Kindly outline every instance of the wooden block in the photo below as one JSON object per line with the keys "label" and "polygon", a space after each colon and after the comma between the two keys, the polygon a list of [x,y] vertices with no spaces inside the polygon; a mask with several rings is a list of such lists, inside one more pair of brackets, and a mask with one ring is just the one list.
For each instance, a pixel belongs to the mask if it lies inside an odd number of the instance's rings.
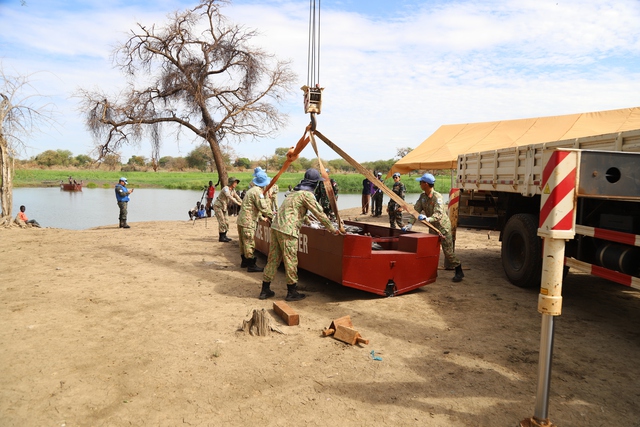
{"label": "wooden block", "polygon": [[334,335],[335,338],[349,344],[353,345],[357,343],[362,344],[368,344],[370,340],[365,340],[355,329],[341,325],[338,325]]}
{"label": "wooden block", "polygon": [[276,313],[281,317],[288,326],[293,326],[299,324],[299,315],[284,301],[275,301],[273,304],[273,308]]}
{"label": "wooden block", "polygon": [[334,320],[329,327],[329,328],[324,329],[322,334],[325,336],[331,335],[335,333],[337,326],[342,325],[348,327],[352,327],[353,325],[349,315],[348,315],[341,317]]}

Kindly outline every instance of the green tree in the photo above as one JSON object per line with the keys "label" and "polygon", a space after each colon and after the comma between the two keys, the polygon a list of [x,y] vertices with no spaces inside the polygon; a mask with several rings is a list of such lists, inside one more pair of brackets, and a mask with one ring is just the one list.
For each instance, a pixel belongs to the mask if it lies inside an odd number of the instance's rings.
{"label": "green tree", "polygon": [[197,169],[203,171],[207,170],[207,166],[211,164],[210,151],[206,146],[203,145],[193,150],[185,157],[188,167]]}
{"label": "green tree", "polygon": [[74,164],[78,166],[83,167],[93,163],[94,161],[91,157],[87,155],[82,154],[77,156],[74,159]]}
{"label": "green tree", "polygon": [[127,164],[135,166],[143,167],[147,164],[147,160],[144,156],[140,156],[135,155],[131,156],[127,163]]}
{"label": "green tree", "polygon": [[300,164],[301,168],[301,169],[306,170],[312,167],[312,161],[304,157],[299,157],[297,161]]}
{"label": "green tree", "polygon": [[341,159],[329,160],[328,165],[336,172],[354,172],[355,170],[356,169],[345,160],[340,158]]}
{"label": "green tree", "polygon": [[271,167],[278,170],[282,168],[287,159],[286,155],[290,148],[284,147],[280,147],[275,149],[274,155],[271,158],[269,162]]}
{"label": "green tree", "polygon": [[239,158],[234,162],[234,166],[236,167],[240,167],[245,169],[249,169],[251,165],[251,163],[249,159],[244,157],[243,158]]}
{"label": "green tree", "polygon": [[221,14],[220,7],[228,2],[220,0],[201,0],[199,5],[192,9],[174,13],[165,25],[139,25],[115,52],[114,61],[130,81],[130,88],[117,98],[113,98],[104,93],[81,90],[82,108],[86,113],[86,123],[98,141],[98,149],[102,156],[119,149],[121,145],[138,142],[147,134],[155,147],[159,147],[163,126],[172,126],[177,135],[184,131],[193,133],[209,145],[221,182],[227,182],[226,162],[220,146],[228,138],[259,138],[271,135],[285,124],[285,117],[275,106],[283,99],[296,79],[288,62],[279,60],[250,44],[256,33],[241,26],[229,24],[227,18]]}
{"label": "green tree", "polygon": [[35,156],[34,160],[38,165],[43,166],[49,167],[56,166],[70,166],[73,162],[72,153],[68,150],[59,150],[47,150]]}
{"label": "green tree", "polygon": [[172,162],[170,164],[170,170],[179,171],[183,171],[189,166],[186,159],[182,157],[176,157],[178,158],[173,158]]}
{"label": "green tree", "polygon": [[159,157],[158,163],[161,168],[168,168],[170,163],[172,162],[174,158],[171,156],[165,156],[160,158]]}
{"label": "green tree", "polygon": [[121,155],[117,153],[112,153],[103,156],[100,161],[101,164],[105,166],[108,170],[114,170],[120,166],[121,162]]}

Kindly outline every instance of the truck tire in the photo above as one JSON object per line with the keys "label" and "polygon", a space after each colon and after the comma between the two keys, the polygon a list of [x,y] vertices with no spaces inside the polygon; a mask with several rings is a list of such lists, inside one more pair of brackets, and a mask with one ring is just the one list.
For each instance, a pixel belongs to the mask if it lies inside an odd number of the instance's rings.
{"label": "truck tire", "polygon": [[541,273],[542,265],[541,240],[537,235],[537,221],[535,215],[527,214],[516,214],[509,219],[503,231],[502,241],[501,256],[503,268],[507,277],[511,283],[519,287],[526,288],[533,288],[540,285]]}

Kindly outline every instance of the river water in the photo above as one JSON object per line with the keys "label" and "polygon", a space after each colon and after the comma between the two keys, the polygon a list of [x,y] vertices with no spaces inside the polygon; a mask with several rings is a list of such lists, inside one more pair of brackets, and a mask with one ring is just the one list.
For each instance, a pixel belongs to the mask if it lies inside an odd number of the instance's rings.
{"label": "river water", "polygon": [[[42,227],[47,227],[78,230],[118,224],[119,209],[116,203],[114,189],[94,188],[96,189],[85,188],[80,192],[65,192],[56,187],[50,188],[17,188],[13,190],[13,218],[18,214],[20,205],[25,205],[27,218],[37,220]],[[188,220],[188,213],[203,196],[203,191],[136,188],[130,197],[128,208],[128,222]],[[340,210],[361,206],[361,198],[360,194],[339,194],[338,207]],[[418,199],[418,194],[408,194],[405,199],[412,204]],[[280,191],[278,195],[279,205],[284,199],[284,193]],[[384,205],[390,198],[384,196]]]}

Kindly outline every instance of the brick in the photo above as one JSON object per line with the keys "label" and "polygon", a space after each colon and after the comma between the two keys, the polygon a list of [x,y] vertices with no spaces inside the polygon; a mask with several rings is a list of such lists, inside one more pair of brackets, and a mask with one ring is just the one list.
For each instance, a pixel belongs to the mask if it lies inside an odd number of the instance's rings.
{"label": "brick", "polygon": [[294,311],[285,301],[275,301],[273,304],[273,308],[276,313],[281,317],[288,326],[293,326],[299,324],[299,314]]}

